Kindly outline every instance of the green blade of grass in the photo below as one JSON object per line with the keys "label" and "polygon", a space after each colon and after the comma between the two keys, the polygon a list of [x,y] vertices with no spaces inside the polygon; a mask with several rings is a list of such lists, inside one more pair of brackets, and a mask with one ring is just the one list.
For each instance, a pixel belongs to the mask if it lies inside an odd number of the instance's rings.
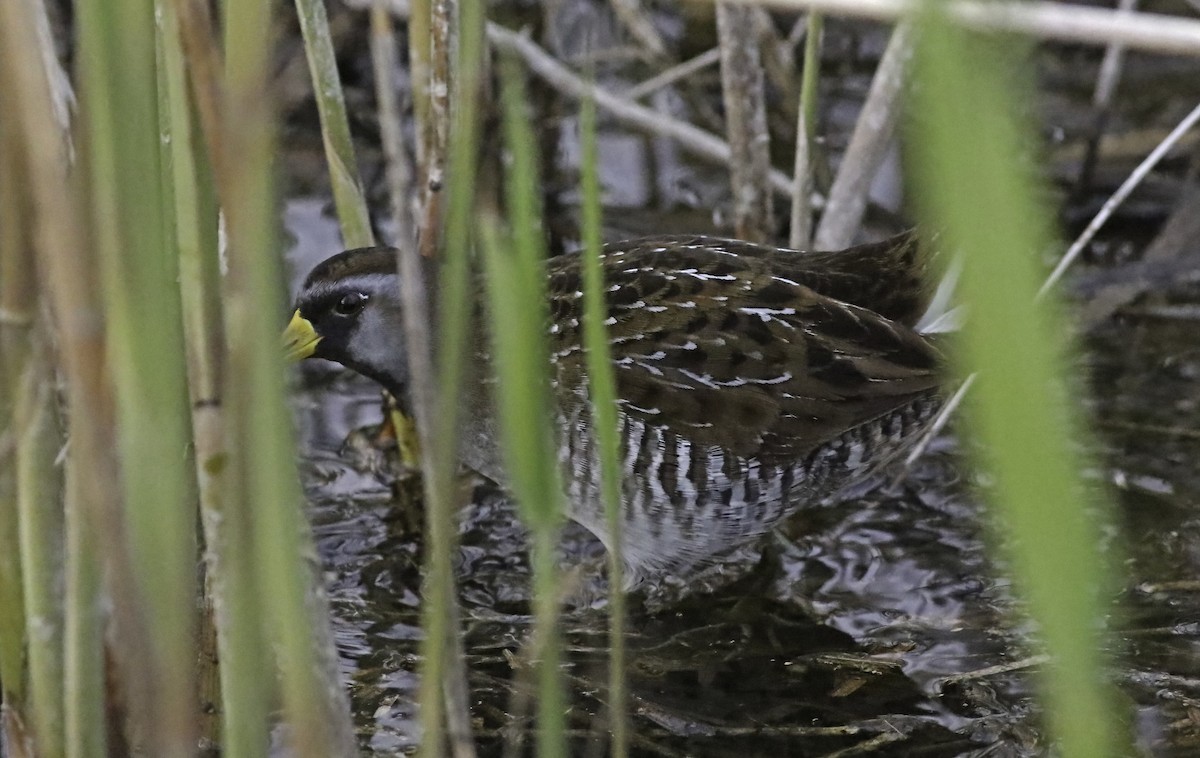
{"label": "green blade of grass", "polygon": [[323,0],[295,0],[317,104],[330,179],[345,246],[349,248],[367,247],[375,244],[351,138],[335,53]]}
{"label": "green blade of grass", "polygon": [[605,284],[600,259],[602,244],[602,215],[595,103],[591,97],[581,99],[580,119],[583,261],[583,331],[591,405],[591,424],[601,469],[600,496],[606,517],[609,585],[609,680],[608,715],[612,737],[610,753],[615,758],[622,758],[628,754],[627,703],[625,680],[625,600],[621,532],[621,494],[620,451],[615,383],[608,332],[604,324],[607,312],[604,296]]}
{"label": "green blade of grass", "polygon": [[[179,286],[181,297],[189,396],[191,403],[192,461],[204,535],[204,564],[209,575],[222,576],[220,549],[225,545],[220,533],[221,495],[224,487],[222,462],[227,456],[220,373],[222,341],[218,233],[218,213],[213,179],[200,137],[187,88],[186,64],[175,3],[168,0],[156,0],[160,113],[163,123],[164,194],[172,203],[170,242],[179,258]],[[196,653],[200,703],[199,738],[211,744],[220,744],[220,722],[223,712],[247,713],[238,701],[222,704],[218,666],[220,637],[211,627],[227,622],[226,614],[216,613],[214,605],[230,608],[229,602],[212,598],[213,591],[228,589],[228,583],[206,581]]]}
{"label": "green blade of grass", "polygon": [[808,16],[804,51],[800,93],[797,115],[796,151],[793,176],[794,193],[792,199],[789,245],[794,249],[807,249],[812,240],[812,194],[814,182],[815,144],[820,58],[823,34],[823,13],[813,9]]}
{"label": "green blade of grass", "polygon": [[[559,587],[555,552],[563,505],[558,465],[553,444],[547,371],[550,364],[545,343],[545,276],[537,289],[529,287],[535,274],[525,267],[513,240],[505,239],[497,218],[482,220],[481,248],[486,266],[492,331],[492,353],[497,380],[495,399],[500,424],[501,442],[511,489],[533,537],[532,558],[535,621],[531,640],[532,658],[536,661],[538,685],[537,755],[545,757],[565,755],[564,693],[558,668],[561,654],[557,626]],[[506,101],[514,88],[505,78]],[[513,119],[511,107],[506,107],[506,119]]]}
{"label": "green blade of grass", "polygon": [[539,200],[535,136],[530,125],[522,69],[513,57],[502,58],[501,95],[507,151],[511,158],[504,181],[513,238],[505,240],[496,220],[485,219],[483,249],[487,275],[492,329],[492,354],[497,381],[495,398],[507,473],[518,505],[533,535],[534,655],[538,662],[538,755],[565,756],[565,697],[559,669],[561,654],[557,625],[560,592],[555,553],[559,531],[564,519],[564,503],[549,377],[551,365],[546,331],[549,319],[545,246]]}
{"label": "green blade of grass", "polygon": [[980,372],[969,416],[983,448],[983,462],[995,481],[987,493],[1010,530],[1013,567],[1052,660],[1042,680],[1049,724],[1062,755],[1095,758],[1124,753],[1111,688],[1105,681],[1102,624],[1110,585],[1108,565],[1097,552],[1101,525],[1108,518],[1101,498],[1089,495],[1080,478],[1082,460],[1073,444],[1079,431],[1073,402],[1064,390],[1064,330],[1053,308],[1031,306],[1040,278],[1033,252],[1044,248],[1049,221],[1036,200],[1038,190],[1020,166],[1023,147],[1032,143],[1033,131],[1018,123],[1010,85],[1015,55],[1001,55],[1001,46],[1015,41],[975,36],[949,23],[932,3],[918,19],[921,25],[916,60],[919,78],[912,137],[917,149],[914,163],[924,218],[941,233],[941,244],[964,253],[961,293],[972,310],[962,338],[962,369]]}

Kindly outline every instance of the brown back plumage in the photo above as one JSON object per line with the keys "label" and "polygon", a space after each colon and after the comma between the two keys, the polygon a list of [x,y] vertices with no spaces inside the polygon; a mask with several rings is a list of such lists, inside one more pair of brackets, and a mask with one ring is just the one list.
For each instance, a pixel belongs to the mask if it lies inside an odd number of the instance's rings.
{"label": "brown back plumage", "polygon": [[[935,347],[910,329],[927,302],[914,240],[909,236],[844,253],[802,254],[714,238],[648,238],[607,249],[604,261],[608,302],[609,331],[623,411],[703,444],[717,445],[736,455],[772,463],[799,459],[846,430],[886,414],[937,390],[940,357]],[[583,362],[578,325],[581,315],[578,256],[565,256],[550,262],[551,305],[560,392],[582,384]]]}

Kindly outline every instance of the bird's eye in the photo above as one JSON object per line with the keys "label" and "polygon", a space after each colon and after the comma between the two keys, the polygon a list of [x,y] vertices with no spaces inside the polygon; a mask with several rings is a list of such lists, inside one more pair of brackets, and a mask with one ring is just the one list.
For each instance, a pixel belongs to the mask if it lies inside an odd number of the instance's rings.
{"label": "bird's eye", "polygon": [[334,309],[335,314],[346,317],[358,314],[364,307],[368,299],[366,294],[360,292],[356,292],[345,295],[335,304]]}

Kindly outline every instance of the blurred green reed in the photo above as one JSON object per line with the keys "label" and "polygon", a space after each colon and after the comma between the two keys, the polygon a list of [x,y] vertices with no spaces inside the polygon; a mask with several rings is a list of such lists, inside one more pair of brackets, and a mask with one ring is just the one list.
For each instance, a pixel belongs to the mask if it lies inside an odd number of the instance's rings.
{"label": "blurred green reed", "polygon": [[226,2],[225,7],[225,122],[222,136],[227,164],[218,168],[229,243],[228,267],[224,296],[228,359],[224,396],[229,403],[233,445],[230,476],[231,491],[225,507],[243,512],[251,523],[250,560],[259,601],[266,611],[253,614],[278,668],[280,692],[289,729],[289,744],[296,755],[318,757],[353,754],[354,743],[346,696],[339,683],[327,608],[313,581],[320,575],[311,534],[302,509],[290,415],[285,399],[281,352],[278,348],[280,324],[272,315],[286,313],[272,165],[276,150],[274,117],[269,96],[272,46],[263,42],[274,38],[270,4],[263,2]]}
{"label": "blurred green reed", "polygon": [[1050,243],[1050,219],[1028,163],[1028,147],[1037,144],[1031,125],[1022,121],[1020,95],[1033,90],[1032,77],[1016,63],[1025,43],[1013,37],[984,37],[951,24],[932,2],[917,16],[920,24],[910,138],[915,149],[912,164],[921,214],[928,228],[939,230],[938,248],[964,254],[960,296],[970,310],[955,356],[962,372],[978,371],[979,378],[968,408],[971,434],[981,443],[980,462],[994,481],[984,492],[1007,529],[999,536],[1051,660],[1040,678],[1050,729],[1062,755],[1092,758],[1129,754],[1115,706],[1114,690],[1105,675],[1107,637],[1104,620],[1113,588],[1110,563],[1099,552],[1102,530],[1111,520],[1105,498],[1082,482],[1077,393],[1069,392],[1065,323],[1053,302],[1033,303],[1043,275],[1036,254]]}

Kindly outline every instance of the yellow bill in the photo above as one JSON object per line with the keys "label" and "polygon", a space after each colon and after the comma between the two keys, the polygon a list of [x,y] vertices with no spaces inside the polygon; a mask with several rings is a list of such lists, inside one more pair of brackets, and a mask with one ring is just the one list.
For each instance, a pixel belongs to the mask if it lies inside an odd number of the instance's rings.
{"label": "yellow bill", "polygon": [[316,333],[310,321],[302,317],[299,310],[296,310],[290,322],[282,334],[282,339],[285,356],[289,362],[295,362],[312,356],[322,337]]}

